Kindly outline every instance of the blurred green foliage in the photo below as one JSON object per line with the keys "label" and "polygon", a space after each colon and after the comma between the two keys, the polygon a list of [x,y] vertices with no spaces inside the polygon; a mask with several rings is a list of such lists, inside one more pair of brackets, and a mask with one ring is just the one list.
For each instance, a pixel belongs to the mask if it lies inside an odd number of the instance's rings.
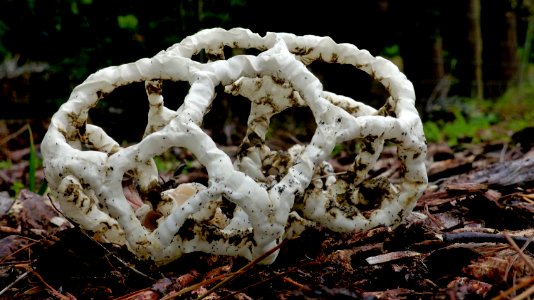
{"label": "blurred green foliage", "polygon": [[503,119],[509,126],[511,130],[518,130],[528,126],[534,126],[534,84],[528,84],[526,85],[517,87],[513,87],[507,90],[500,100],[495,103],[490,104],[492,109],[500,113]]}
{"label": "blurred green foliage", "polygon": [[135,30],[138,26],[138,20],[136,16],[132,14],[127,14],[129,15],[119,16],[117,18],[118,20],[118,24],[119,28],[124,29]]}
{"label": "blurred green foliage", "polygon": [[0,161],[0,170],[4,169],[8,169],[12,167],[12,165],[13,165],[11,160],[2,160],[4,161]]}
{"label": "blurred green foliage", "polygon": [[499,121],[499,117],[496,114],[492,113],[485,115],[480,111],[468,116],[464,116],[457,108],[453,108],[454,120],[449,122],[441,121],[443,120],[433,121],[426,121],[424,125],[425,135],[429,142],[446,142],[451,146],[455,146],[463,141],[479,143],[483,141],[487,136],[482,135],[482,131],[488,128]]}
{"label": "blurred green foliage", "polygon": [[457,146],[463,143],[498,142],[509,142],[512,134],[524,128],[534,126],[534,85],[530,84],[511,88],[501,97],[497,101],[490,100],[462,99],[460,103],[451,105],[450,109],[455,117],[450,120],[429,120],[424,123],[424,131],[428,142],[436,143],[446,143],[452,146]]}
{"label": "blurred green foliage", "polygon": [[[38,154],[38,150],[34,142],[34,134],[29,124],[28,124],[23,127],[28,133],[29,146],[28,167],[27,173],[25,173],[23,181],[25,182],[25,184],[19,181],[15,181],[10,184],[10,189],[14,195],[18,195],[21,189],[26,188],[33,192],[39,193],[40,195],[44,194],[47,188],[47,182],[42,182],[37,190],[37,171],[43,168],[42,160]],[[10,158],[5,160],[0,160],[0,170],[4,169],[7,170],[11,169],[14,165]]]}

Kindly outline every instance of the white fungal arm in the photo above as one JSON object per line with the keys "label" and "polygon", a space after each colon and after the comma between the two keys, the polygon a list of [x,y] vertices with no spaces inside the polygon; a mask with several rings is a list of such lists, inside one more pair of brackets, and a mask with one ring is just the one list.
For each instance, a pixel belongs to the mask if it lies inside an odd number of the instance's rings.
{"label": "white fungal arm", "polygon": [[[58,200],[64,213],[85,229],[93,231],[105,241],[124,244],[136,255],[164,264],[190,252],[197,251],[225,255],[237,255],[254,260],[286,238],[297,235],[306,227],[318,223],[337,231],[365,230],[378,226],[398,225],[412,209],[427,183],[424,161],[426,150],[421,121],[414,106],[415,96],[411,83],[391,62],[348,44],[337,44],[328,37],[300,36],[284,33],[267,33],[264,37],[242,28],[227,30],[215,28],[201,31],[151,58],[144,58],[132,63],[106,68],[95,73],[74,89],[69,99],[54,115],[42,144],[45,172],[52,196]],[[150,108],[143,140],[124,149],[99,127],[88,123],[88,111],[116,88],[134,82],[144,82]],[[215,97],[215,87],[220,85],[231,95],[240,95],[252,101],[246,133],[236,158],[229,157],[200,126]],[[391,96],[383,107],[377,109],[347,97],[324,91],[319,79],[305,67],[316,60],[339,64],[348,64],[364,71],[384,85]],[[265,143],[271,117],[287,109],[296,106],[311,109],[317,128],[310,142],[281,151],[272,151]],[[206,169],[209,177],[208,186],[193,181],[162,192],[153,158],[174,147],[188,149]],[[369,178],[368,174],[379,157],[385,141],[396,144],[403,173],[397,185],[385,178]],[[336,175],[327,161],[336,144],[356,140],[361,147],[350,170],[345,175]],[[189,82],[190,89],[181,106],[175,111],[165,106],[162,88],[164,80]],[[225,60],[223,53],[225,47],[260,50],[258,55],[237,55]],[[211,62],[201,64],[191,59],[203,49]],[[235,205],[234,211],[223,213],[224,202]],[[270,264],[277,257],[275,252],[263,261]],[[158,193],[159,199],[147,198]]]}

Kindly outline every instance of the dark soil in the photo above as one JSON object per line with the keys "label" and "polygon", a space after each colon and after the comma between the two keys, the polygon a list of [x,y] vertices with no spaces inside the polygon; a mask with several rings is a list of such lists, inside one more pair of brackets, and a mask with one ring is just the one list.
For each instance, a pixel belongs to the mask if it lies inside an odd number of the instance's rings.
{"label": "dark soil", "polygon": [[[529,148],[495,144],[452,149],[444,145],[429,145],[428,170],[431,183],[410,217],[397,228],[377,228],[369,231],[340,234],[321,228],[308,229],[299,238],[283,243],[276,261],[271,265],[252,264],[244,259],[194,253],[183,256],[175,262],[159,267],[150,262],[138,260],[122,247],[98,243],[87,233],[65,221],[47,198],[26,190],[20,191],[15,199],[13,190],[9,188],[16,181],[24,182],[27,171],[23,155],[9,167],[0,170],[0,228],[0,299],[196,299],[224,280],[205,299],[511,299],[519,295],[534,297],[534,174],[534,151]],[[385,158],[382,165],[395,168]],[[10,156],[20,150],[9,150]],[[42,180],[42,173],[38,173],[38,180]]]}

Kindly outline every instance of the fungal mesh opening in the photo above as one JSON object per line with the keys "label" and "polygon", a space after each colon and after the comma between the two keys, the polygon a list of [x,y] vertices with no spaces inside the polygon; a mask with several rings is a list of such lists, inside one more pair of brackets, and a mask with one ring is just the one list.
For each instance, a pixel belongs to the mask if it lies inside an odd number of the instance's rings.
{"label": "fungal mesh opening", "polygon": [[134,211],[135,215],[141,222],[143,226],[150,230],[157,228],[157,221],[161,216],[161,214],[154,210],[151,200],[156,196],[157,198],[158,191],[152,190],[143,193],[138,183],[137,172],[133,170],[127,170],[123,176],[122,181],[122,190],[125,198]]}
{"label": "fungal mesh opening", "polygon": [[183,103],[186,95],[188,94],[190,87],[189,83],[184,81],[178,81],[164,80],[162,87],[162,94],[164,98],[164,106],[172,110],[177,110]]}
{"label": "fungal mesh opening", "polygon": [[[149,187],[149,191],[143,191],[139,185],[137,175],[135,171],[129,171],[124,174],[122,182],[123,190],[124,195],[134,210],[137,217],[146,228],[153,231],[158,225],[158,220],[163,216],[167,216],[175,207],[179,206],[198,191],[193,187],[202,186],[208,187],[208,175],[206,169],[200,163],[190,150],[186,148],[180,147],[172,147],[161,154],[153,158],[157,168],[159,178],[158,185]],[[185,184],[181,190],[178,186]]]}
{"label": "fungal mesh opening", "polygon": [[173,147],[154,158],[160,179],[161,190],[164,191],[175,187],[183,183],[187,183],[196,182],[206,186],[208,182],[208,175],[205,168],[200,163],[192,152],[186,148],[180,147]]}
{"label": "fungal mesh opening", "polygon": [[[135,82],[128,85],[118,87],[109,94],[99,100],[98,104],[89,111],[89,122],[100,127],[110,136],[121,145],[131,144],[140,141],[142,138],[147,124],[147,120],[149,105],[145,89],[144,82]],[[190,87],[188,82],[178,81],[164,80],[162,86],[162,92],[165,107],[175,110],[182,105]]]}
{"label": "fungal mesh opening", "polygon": [[[400,181],[402,168],[401,163],[397,155],[397,145],[389,141],[385,141],[384,146],[377,159],[367,174],[366,179],[382,177],[386,178],[393,183]],[[352,166],[358,155],[362,149],[362,147],[358,140],[352,140],[344,143],[337,144],[331,154],[332,159],[330,162],[332,165],[334,173],[341,175],[348,173],[352,168]]]}
{"label": "fungal mesh opening", "polygon": [[[240,96],[235,96],[225,93],[223,85],[218,85],[215,89],[216,96],[212,103],[210,110],[204,117],[203,122],[203,127],[217,145],[228,146],[236,146],[240,145],[244,138],[247,130],[247,122],[250,111],[251,103],[247,98]],[[235,156],[235,151],[227,147],[223,147],[223,150],[232,157]]]}
{"label": "fungal mesh opening", "polygon": [[225,46],[223,51],[226,59],[239,55],[251,55],[256,56],[265,50],[262,50],[254,48],[235,48],[227,46]]}
{"label": "fungal mesh opening", "polygon": [[401,163],[397,155],[397,145],[391,142],[386,141],[384,145],[383,151],[381,152],[380,156],[370,172],[369,173],[369,177],[373,178],[380,177],[384,177],[389,179],[391,183],[396,183],[400,181],[401,177],[402,168]]}
{"label": "fungal mesh opening", "polygon": [[201,49],[197,54],[194,54],[191,58],[191,60],[202,63],[206,63],[210,61],[214,61],[218,60],[227,59],[239,55],[252,55],[256,56],[265,50],[250,48],[237,48],[228,46],[224,46],[222,52],[218,53],[215,51],[206,50],[205,48]]}
{"label": "fungal mesh opening", "polygon": [[100,127],[111,137],[120,144],[125,144],[141,140],[145,129],[146,122],[139,122],[139,120],[147,120],[148,108],[146,95],[143,82],[136,82],[128,85],[118,87],[109,94],[104,96],[95,107],[89,110],[89,118],[88,122]]}
{"label": "fungal mesh opening", "polygon": [[318,77],[323,84],[324,90],[348,97],[376,108],[382,107],[390,95],[382,84],[378,81],[374,79],[368,74],[352,65],[329,63],[322,61],[315,61],[308,66],[308,69]]}
{"label": "fungal mesh opening", "polygon": [[332,163],[333,169],[335,173],[346,173],[347,171],[353,163],[355,159],[357,154],[360,150],[360,146],[356,140],[350,140],[345,142],[337,144],[334,148],[330,156],[333,160]]}
{"label": "fungal mesh opening", "polygon": [[[337,144],[332,152],[330,161],[333,171],[337,178],[349,184],[345,193],[338,194],[336,201],[345,210],[354,205],[360,212],[370,212],[377,209],[384,197],[389,197],[394,193],[391,185],[399,179],[400,162],[396,154],[396,146],[392,143],[385,141],[383,149],[379,149],[364,139],[356,139]],[[377,110],[385,105],[390,95],[382,83],[375,79],[365,72],[352,65],[329,63],[322,61],[315,61],[307,67],[321,80],[325,91],[332,92],[340,96],[346,96],[363,105],[367,105]],[[349,106],[344,108],[353,116],[373,114],[367,107],[363,112],[361,107]],[[354,184],[357,177],[355,171],[369,170],[364,175],[363,181],[356,185]],[[349,210],[344,212],[350,214]],[[369,157],[374,156],[375,160]]]}
{"label": "fungal mesh opening", "polygon": [[[367,218],[379,207],[384,199],[394,197],[397,190],[394,186],[399,180],[399,172],[402,168],[396,152],[396,145],[385,140],[383,148],[366,139],[356,139],[337,144],[331,154],[332,159],[330,161],[334,173],[339,181],[335,184],[346,185],[344,192],[337,194],[334,204],[348,216],[361,213]],[[377,110],[381,109],[385,105],[390,94],[382,84],[363,71],[351,65],[330,64],[318,61],[311,64],[309,68],[322,82],[325,91],[332,92],[340,96],[347,96],[360,103],[356,106],[350,105],[343,108],[354,116],[374,114],[379,114],[378,111],[373,113],[373,109],[365,108],[359,105],[367,105]]]}
{"label": "fungal mesh opening", "polygon": [[309,144],[316,130],[317,126],[312,111],[307,107],[291,107],[273,116],[270,123],[269,129],[266,136],[266,144],[273,150],[287,150],[292,146],[296,144],[300,144],[304,145]]}

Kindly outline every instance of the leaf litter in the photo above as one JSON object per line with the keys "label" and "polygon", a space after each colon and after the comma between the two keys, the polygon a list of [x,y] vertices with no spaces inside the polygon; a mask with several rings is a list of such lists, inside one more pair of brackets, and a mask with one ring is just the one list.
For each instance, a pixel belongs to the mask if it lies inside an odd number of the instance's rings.
{"label": "leaf litter", "polygon": [[[0,170],[0,211],[0,299],[268,299],[399,299],[413,298],[430,299],[527,299],[534,295],[534,150],[531,146],[514,146],[496,143],[464,146],[456,149],[440,144],[429,144],[428,167],[430,184],[407,221],[395,228],[377,228],[366,232],[336,233],[320,227],[309,229],[298,238],[282,243],[277,261],[268,267],[241,258],[192,253],[162,267],[137,259],[125,249],[116,245],[97,243],[89,232],[85,232],[68,221],[48,197],[24,189],[16,195],[6,187],[15,182],[24,182],[23,157],[10,168]],[[398,177],[398,165],[385,152],[372,173]],[[203,169],[190,168],[187,173],[164,175],[177,182],[188,181],[187,176],[203,176]],[[346,169],[346,160],[342,152],[331,162],[338,173]],[[19,149],[8,153],[25,153]]]}

